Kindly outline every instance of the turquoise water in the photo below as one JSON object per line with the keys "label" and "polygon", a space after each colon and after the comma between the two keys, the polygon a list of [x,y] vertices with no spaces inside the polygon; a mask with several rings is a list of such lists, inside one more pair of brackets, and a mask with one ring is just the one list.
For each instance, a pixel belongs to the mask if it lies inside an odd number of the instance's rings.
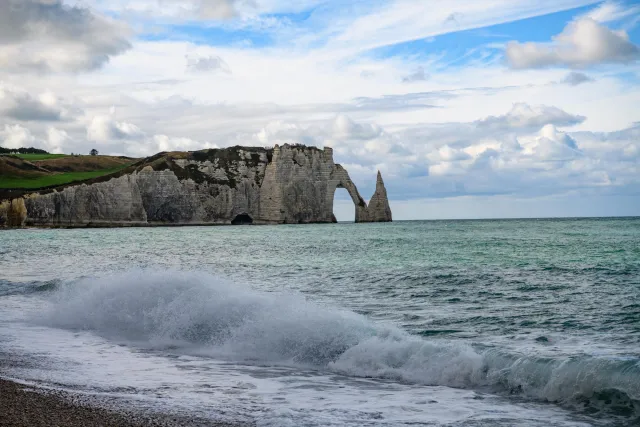
{"label": "turquoise water", "polygon": [[[0,318],[8,341],[27,359],[42,353],[42,336],[81,331],[106,345],[122,346],[130,352],[114,356],[122,365],[140,363],[139,355],[196,357],[199,363],[223,363],[225,375],[248,375],[258,391],[268,388],[257,379],[301,376],[301,372],[313,372],[304,403],[289,396],[286,414],[274,414],[265,425],[365,425],[363,413],[375,412],[376,400],[391,394],[398,400],[393,410],[381,411],[373,425],[632,425],[640,420],[640,218],[546,220],[416,221],[389,224],[107,229],[104,230],[15,230],[0,233]],[[434,419],[434,410],[422,410],[417,396],[428,394],[469,411],[457,418],[445,411]],[[13,372],[16,377],[42,382],[60,382],[51,360],[39,360],[41,371],[25,369]],[[326,399],[327,388],[345,380],[348,397],[329,405],[319,415],[315,399]],[[225,411],[238,419],[255,419],[255,401],[250,408],[229,400]],[[84,384],[79,379],[65,387],[108,387],[101,376],[84,374]],[[195,386],[178,383],[171,385],[181,397]],[[58,340],[77,349],[84,345],[69,335]],[[131,378],[125,385],[141,391],[141,379]],[[353,396],[372,393],[363,407]],[[40,342],[39,352],[17,335]],[[74,361],[87,366],[97,362],[90,358]],[[349,381],[375,381],[363,388]],[[456,393],[472,393],[470,404]],[[177,394],[162,403],[182,402]],[[222,410],[214,407],[210,416],[219,416]],[[328,383],[325,376],[339,375]]]}

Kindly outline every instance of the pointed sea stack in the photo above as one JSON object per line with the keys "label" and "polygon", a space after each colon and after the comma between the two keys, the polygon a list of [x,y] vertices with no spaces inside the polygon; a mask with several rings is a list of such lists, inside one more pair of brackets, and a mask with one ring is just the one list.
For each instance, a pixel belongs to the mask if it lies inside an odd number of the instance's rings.
{"label": "pointed sea stack", "polygon": [[378,171],[375,191],[368,204],[368,218],[369,222],[392,222],[392,215],[388,200],[387,193],[380,171]]}

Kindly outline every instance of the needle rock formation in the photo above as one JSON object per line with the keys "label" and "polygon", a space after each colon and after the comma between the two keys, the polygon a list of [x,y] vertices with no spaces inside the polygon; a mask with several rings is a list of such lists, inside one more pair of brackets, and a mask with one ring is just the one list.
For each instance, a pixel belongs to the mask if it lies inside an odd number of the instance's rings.
{"label": "needle rock formation", "polygon": [[355,222],[390,222],[392,217],[382,176],[378,173],[375,193],[367,206],[344,167],[334,163],[332,149],[287,144],[269,149],[253,147],[236,147],[188,152],[161,153],[140,161],[117,173],[83,182],[45,189],[28,195],[25,191],[13,190],[11,199],[0,202],[0,225],[14,227],[25,226],[62,227],[237,224],[290,224],[334,222],[333,203],[336,188],[345,188],[355,203]]}

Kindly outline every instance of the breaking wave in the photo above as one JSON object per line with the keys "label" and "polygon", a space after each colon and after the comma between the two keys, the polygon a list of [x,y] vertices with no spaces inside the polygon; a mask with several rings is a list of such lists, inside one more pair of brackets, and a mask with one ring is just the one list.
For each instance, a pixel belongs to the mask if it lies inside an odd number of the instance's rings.
{"label": "breaking wave", "polygon": [[498,348],[485,349],[458,341],[433,340],[409,334],[398,328],[376,324],[365,317],[352,312],[313,303],[298,295],[259,292],[203,273],[137,271],[94,279],[85,279],[56,287],[51,294],[53,301],[50,310],[37,319],[49,326],[75,330],[88,330],[110,339],[129,341],[141,346],[209,356],[237,362],[312,367],[350,376],[390,379],[422,385],[438,385],[472,389],[489,388],[541,400],[579,406],[593,412],[602,410],[636,418],[640,412],[640,358],[607,358],[583,356],[567,358],[548,358],[508,353]]}
{"label": "breaking wave", "polygon": [[3,296],[19,294],[27,294],[51,291],[56,289],[61,284],[60,280],[39,281],[23,282],[16,282],[0,279],[0,296]]}

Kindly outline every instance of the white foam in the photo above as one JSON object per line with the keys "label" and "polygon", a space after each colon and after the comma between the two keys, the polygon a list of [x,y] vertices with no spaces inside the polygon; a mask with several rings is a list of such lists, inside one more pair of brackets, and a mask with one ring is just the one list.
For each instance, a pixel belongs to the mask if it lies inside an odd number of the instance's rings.
{"label": "white foam", "polygon": [[56,292],[51,309],[39,317],[39,324],[75,330],[88,330],[110,339],[131,341],[139,346],[156,349],[169,347],[183,354],[208,356],[227,361],[310,368],[338,373],[349,376],[391,379],[414,384],[475,389],[486,387],[520,393],[538,399],[565,402],[580,397],[589,397],[603,390],[616,389],[636,400],[640,399],[640,363],[638,359],[622,360],[589,357],[577,358],[547,358],[507,353],[499,348],[480,350],[466,343],[440,340],[431,341],[408,334],[398,328],[379,325],[354,312],[313,304],[300,295],[259,292],[204,273],[134,271],[95,279],[86,279],[66,285]]}

